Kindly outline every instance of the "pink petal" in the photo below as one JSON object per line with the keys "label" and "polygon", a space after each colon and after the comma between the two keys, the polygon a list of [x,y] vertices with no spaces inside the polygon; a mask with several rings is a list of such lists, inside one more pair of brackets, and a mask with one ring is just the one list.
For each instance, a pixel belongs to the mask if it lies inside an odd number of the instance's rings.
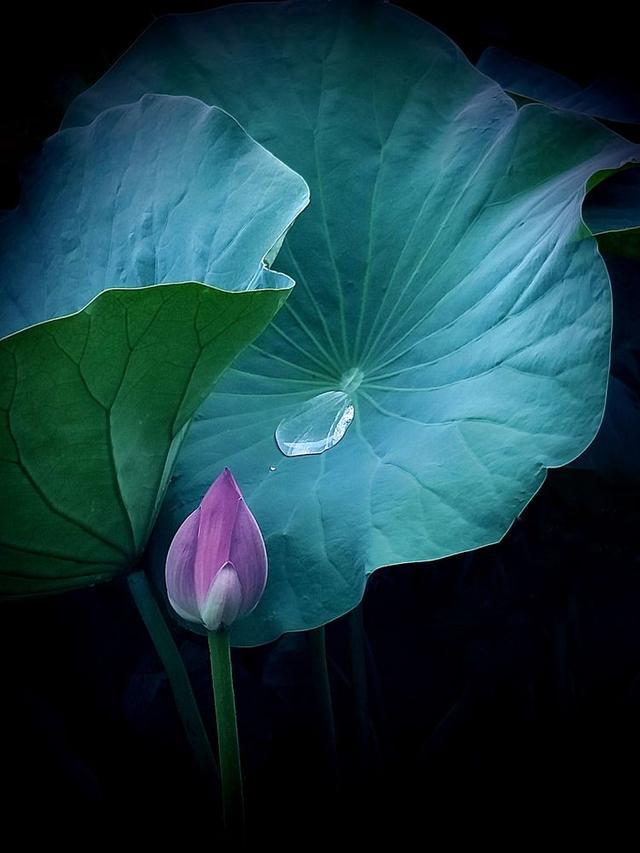
{"label": "pink petal", "polygon": [[165,571],[165,577],[169,602],[178,615],[186,620],[200,622],[200,617],[194,579],[194,573],[200,512],[199,507],[187,517],[174,536],[167,555]]}
{"label": "pink petal", "polygon": [[218,630],[222,626],[226,627],[232,624],[238,616],[242,602],[242,592],[238,575],[234,566],[231,562],[227,562],[216,574],[213,580],[204,605],[201,610],[201,619],[208,630],[213,631]]}
{"label": "pink petal", "polygon": [[244,615],[254,609],[263,594],[267,579],[267,553],[263,537],[256,520],[243,499],[239,500],[231,544],[229,558],[234,565],[238,574],[243,596],[241,611],[240,615]]}
{"label": "pink petal", "polygon": [[201,512],[198,533],[198,545],[195,560],[195,588],[199,607],[203,607],[215,576],[220,569],[230,558],[230,543],[236,515],[238,502],[241,493],[230,471],[225,468],[223,472],[214,482],[205,495],[200,505]]}

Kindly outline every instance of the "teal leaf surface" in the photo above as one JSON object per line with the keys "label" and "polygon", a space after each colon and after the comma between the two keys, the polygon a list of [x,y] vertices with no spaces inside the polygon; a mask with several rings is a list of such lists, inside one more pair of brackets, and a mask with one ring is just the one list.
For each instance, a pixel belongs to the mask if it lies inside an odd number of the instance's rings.
{"label": "teal leaf surface", "polygon": [[[613,83],[596,83],[584,88],[559,74],[529,61],[514,56],[503,50],[491,47],[485,50],[478,61],[477,67],[511,93],[528,99],[591,116],[629,123],[640,123],[640,99],[637,92],[633,93]],[[586,225],[595,236],[640,228],[640,169],[620,169],[610,175],[600,175],[595,187],[588,195],[584,203],[583,216]],[[634,245],[628,239],[624,245]]]}
{"label": "teal leaf surface", "polygon": [[264,267],[263,259],[307,202],[309,190],[303,180],[253,141],[228,114],[190,98],[149,96],[134,105],[106,111],[88,128],[63,131],[47,143],[42,157],[23,194],[21,205],[0,222],[3,339],[0,343],[0,593],[8,596],[46,593],[90,585],[133,567],[146,545],[188,422],[224,368],[263,330],[289,294],[293,281]]}
{"label": "teal leaf surface", "polygon": [[[611,310],[609,279],[593,238],[581,225],[581,208],[590,175],[637,158],[638,149],[589,118],[533,104],[519,110],[499,86],[477,71],[444,35],[413,16],[387,4],[296,2],[281,4],[247,4],[157,21],[97,85],[73,105],[67,122],[82,123],[110,104],[135,99],[143,91],[186,92],[229,110],[260,142],[309,181],[313,201],[309,211],[291,228],[277,258],[300,285],[272,325],[223,377],[216,392],[198,412],[182,449],[154,536],[160,566],[172,534],[225,464],[232,468],[265,534],[270,562],[270,580],[260,606],[233,630],[236,645],[260,644],[288,631],[311,628],[339,616],[360,601],[367,574],[384,565],[434,559],[498,541],[544,480],[546,469],[573,460],[594,437],[602,416],[608,372]],[[274,438],[279,425],[306,426],[311,401],[346,392],[355,407],[354,420],[334,447],[318,455],[284,456]],[[332,414],[321,404],[312,436],[324,434]]]}
{"label": "teal leaf surface", "polygon": [[0,280],[2,284],[1,336],[30,325],[78,311],[104,289],[187,281],[208,283],[225,290],[291,287],[291,280],[265,268],[261,259],[281,237],[309,198],[305,183],[251,138],[227,113],[191,98],[145,95],[136,104],[107,111],[85,129],[65,130],[51,137],[25,180],[21,205],[2,219],[0,233]]}

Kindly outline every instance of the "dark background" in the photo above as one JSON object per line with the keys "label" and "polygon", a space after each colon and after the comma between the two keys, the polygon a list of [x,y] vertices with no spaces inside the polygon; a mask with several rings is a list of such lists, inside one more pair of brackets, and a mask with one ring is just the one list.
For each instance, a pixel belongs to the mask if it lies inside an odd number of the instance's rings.
{"label": "dark background", "polygon": [[[418,827],[417,844],[428,846],[435,827],[445,825],[452,839],[459,831],[494,832],[511,818],[518,819],[517,844],[539,826],[558,819],[576,828],[607,816],[615,822],[631,814],[640,754],[640,629],[639,488],[635,480],[566,468],[551,472],[544,486],[500,545],[434,563],[378,571],[370,580],[364,604],[370,724],[366,757],[359,752],[363,728],[355,715],[347,624],[341,619],[327,628],[341,767],[341,793],[336,797],[327,778],[305,637],[294,634],[266,647],[234,652],[242,746],[252,830],[258,840],[270,837],[305,849],[325,832],[338,843],[337,827],[365,840],[400,840],[411,827]],[[2,771],[6,816],[26,837],[43,830],[55,841],[83,831],[87,820],[100,838],[129,822],[152,841],[182,823],[183,842],[200,834],[215,842],[215,817],[193,767],[165,677],[122,581],[53,598],[2,605],[0,613],[4,726]],[[217,4],[132,2],[97,7],[63,2],[44,10],[18,5],[3,14],[0,65],[0,208],[13,206],[19,198],[18,169],[57,128],[69,99],[98,78],[153,18],[168,11],[193,11]],[[434,3],[425,14],[417,4],[403,3],[442,28],[474,60],[491,43],[551,67],[583,83],[603,74],[637,86],[637,28],[610,4],[601,14],[561,15],[556,7],[514,5],[508,10]],[[202,639],[176,628],[206,719],[212,719],[207,655]]]}

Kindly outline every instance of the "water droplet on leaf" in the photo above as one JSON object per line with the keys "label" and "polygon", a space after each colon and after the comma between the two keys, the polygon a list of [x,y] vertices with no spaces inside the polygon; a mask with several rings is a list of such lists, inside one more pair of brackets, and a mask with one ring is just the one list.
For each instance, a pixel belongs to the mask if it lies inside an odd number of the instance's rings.
{"label": "water droplet on leaf", "polygon": [[298,456],[319,454],[335,446],[344,436],[353,419],[355,411],[354,405],[349,395],[342,391],[332,391],[318,395],[307,401],[295,412],[281,421],[276,430],[275,436],[277,445],[285,456]]}

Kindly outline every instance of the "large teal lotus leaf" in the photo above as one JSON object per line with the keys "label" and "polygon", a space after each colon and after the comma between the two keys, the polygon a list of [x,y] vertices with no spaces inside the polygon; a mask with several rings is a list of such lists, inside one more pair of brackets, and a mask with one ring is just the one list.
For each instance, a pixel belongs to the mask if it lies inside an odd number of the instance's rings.
{"label": "large teal lotus leaf", "polygon": [[[263,330],[289,294],[292,280],[265,268],[262,259],[307,201],[306,183],[252,140],[228,114],[192,99],[153,96],[134,105],[108,111],[87,128],[65,131],[49,141],[19,209],[3,218],[0,232],[3,330],[13,333],[0,342],[0,483],[0,590],[5,596],[44,593],[92,584],[133,566],[143,550],[160,505],[176,453],[190,419],[223,369]],[[174,279],[181,283],[141,286]]]}
{"label": "large teal lotus leaf", "polygon": [[[167,18],[154,25],[102,81],[73,106],[69,121],[83,121],[107,104],[134,98],[144,89],[191,93],[230,110],[264,144],[310,182],[313,204],[288,234],[277,260],[301,285],[259,341],[236,362],[198,413],[180,455],[154,537],[160,566],[170,537],[224,464],[231,466],[267,538],[271,575],[261,605],[236,627],[234,642],[243,645],[262,643],[286,631],[310,628],[334,618],[358,603],[368,573],[383,565],[441,557],[497,541],[544,480],[546,468],[564,464],[579,454],[595,434],[602,415],[608,371],[611,305],[608,275],[592,237],[581,228],[581,206],[590,175],[633,158],[638,150],[591,119],[534,105],[519,111],[499,87],[471,66],[449,39],[414,17],[386,4],[293,3],[241,5],[192,16]],[[344,411],[344,393],[354,402],[355,416],[340,442],[323,454],[283,456],[273,439],[279,424],[286,439],[315,410],[320,431]]]}

